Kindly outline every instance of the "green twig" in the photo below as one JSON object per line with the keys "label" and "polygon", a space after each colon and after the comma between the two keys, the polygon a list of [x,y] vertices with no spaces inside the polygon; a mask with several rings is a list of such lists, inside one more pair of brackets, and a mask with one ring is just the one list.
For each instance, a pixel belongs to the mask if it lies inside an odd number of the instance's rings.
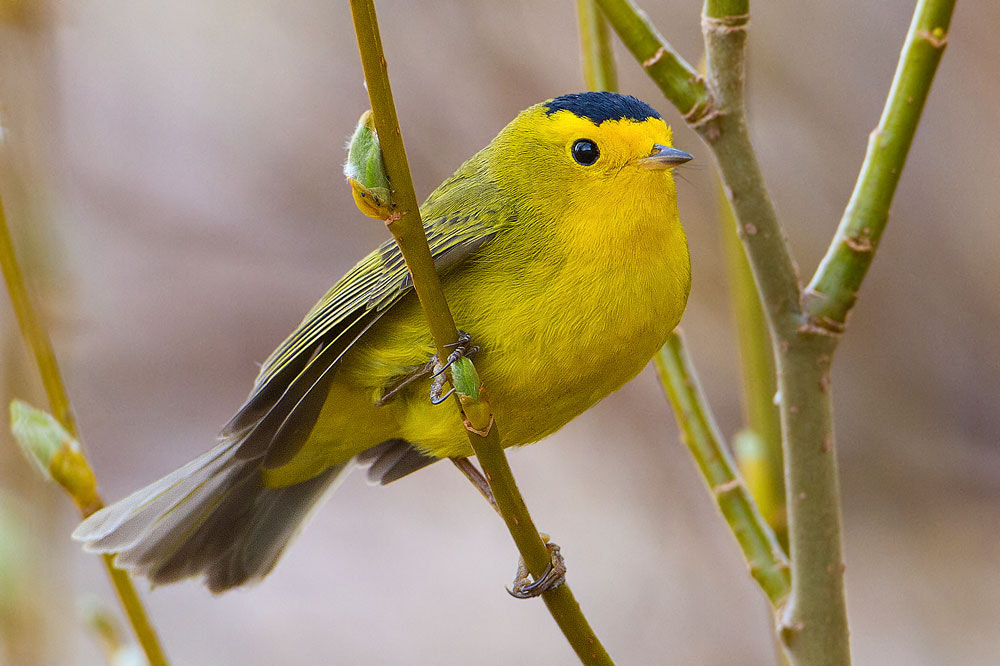
{"label": "green twig", "polygon": [[[744,418],[751,435],[743,441],[753,441],[752,449],[753,465],[760,472],[754,475],[754,483],[744,476],[761,511],[783,546],[787,549],[787,522],[785,512],[781,431],[779,411],[774,403],[777,387],[770,334],[748,261],[737,232],[736,220],[731,206],[724,194],[721,181],[716,177],[718,207],[722,220],[722,232],[731,302],[735,321],[742,370]],[[738,462],[742,465],[741,448],[737,446],[735,450]]]}
{"label": "green twig", "polygon": [[604,14],[625,45],[666,96],[678,109],[689,123],[700,122],[710,115],[712,106],[711,95],[702,78],[691,65],[680,56],[655,28],[644,13],[630,0],[596,0]]}
{"label": "green twig", "polygon": [[[0,200],[0,264],[23,337],[30,347],[35,357],[53,414],[60,424],[78,441],[79,435],[70,404],[47,333],[41,324],[28,294],[18,263]],[[151,666],[167,665],[167,660],[144,607],[128,575],[113,566],[113,556],[105,555],[102,559],[115,590]],[[91,490],[81,493],[79,486],[58,477],[55,478],[70,492],[84,519],[104,506],[96,490],[96,482]],[[86,460],[81,454],[76,462],[92,475]]]}
{"label": "green twig", "polygon": [[[386,223],[400,248],[412,276],[414,286],[423,308],[440,358],[447,357],[445,345],[456,341],[458,334],[443,294],[423,229],[394,105],[374,7],[372,0],[351,0],[351,9],[371,105],[386,167],[393,190],[393,203],[397,210]],[[503,452],[497,425],[493,421],[484,391],[480,389],[478,399],[465,399],[460,402],[469,439],[496,500],[497,506],[531,574],[538,581],[551,562],[550,552],[540,537],[526,508]],[[582,663],[613,664],[586,619],[567,584],[543,593],[542,599]]]}
{"label": "green twig", "polygon": [[744,105],[745,49],[748,6],[746,2],[710,2],[705,3],[703,22],[706,51],[707,82],[716,99],[716,114],[695,128],[713,151],[722,177],[726,193],[738,221],[738,232],[743,244],[772,329],[796,330],[799,305],[799,286],[798,273],[768,191],[747,130]]}
{"label": "green twig", "polygon": [[790,586],[789,565],[780,544],[759,511],[738,473],[732,457],[722,441],[722,437],[708,407],[679,331],[675,331],[654,358],[661,382],[671,403],[685,442],[692,454],[708,487],[737,540],[750,567],[750,572],[767,596],[774,608],[779,608],[789,594]]}
{"label": "green twig", "polygon": [[866,155],[855,187],[832,243],[806,290],[806,309],[812,324],[836,334],[842,331],[881,238],[900,176],[939,62],[945,48],[955,0],[920,0],[917,5],[880,121],[870,136]]}
{"label": "green twig", "polygon": [[617,73],[608,24],[606,19],[594,0],[577,0],[577,6],[581,40],[581,52],[585,84],[589,90],[616,92],[618,88]]}

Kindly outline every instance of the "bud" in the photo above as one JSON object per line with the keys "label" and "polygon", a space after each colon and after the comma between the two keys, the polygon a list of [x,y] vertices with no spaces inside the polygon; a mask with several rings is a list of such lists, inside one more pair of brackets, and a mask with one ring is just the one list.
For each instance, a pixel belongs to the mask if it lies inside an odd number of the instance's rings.
{"label": "bud", "polygon": [[14,399],[10,404],[11,431],[26,457],[32,462],[47,479],[52,479],[49,467],[56,453],[64,444],[71,447],[79,446],[67,430],[48,413],[34,408],[22,401]]}
{"label": "bud", "polygon": [[53,417],[45,411],[36,409],[21,400],[13,400],[10,405],[11,421],[11,431],[26,457],[34,463],[45,477],[58,483],[69,493],[86,516],[100,508],[101,502],[97,494],[96,479],[83,453],[78,441]]}
{"label": "bud", "polygon": [[379,141],[371,111],[367,110],[362,114],[348,147],[348,157],[344,167],[344,172],[351,187],[355,202],[360,211],[370,217],[383,220],[388,219],[394,207],[391,200],[391,190],[382,155]]}

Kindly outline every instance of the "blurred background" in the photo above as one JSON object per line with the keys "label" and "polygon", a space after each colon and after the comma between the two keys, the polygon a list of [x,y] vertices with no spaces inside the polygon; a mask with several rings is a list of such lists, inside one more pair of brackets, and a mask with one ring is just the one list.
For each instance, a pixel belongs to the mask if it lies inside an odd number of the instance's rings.
{"label": "blurred background", "polygon": [[[321,294],[387,232],[355,210],[341,174],[345,141],[367,103],[347,2],[283,0],[151,3],[42,0],[5,0],[0,6],[0,190],[35,292],[41,302],[105,499],[116,500],[204,451],[248,391],[260,362]],[[999,214],[997,128],[1000,5],[959,3],[945,54],[897,194],[892,219],[835,363],[834,387],[844,509],[848,596],[857,664],[988,664],[1000,659],[1000,391]],[[144,594],[168,653],[176,664],[344,663],[349,664],[573,664],[575,658],[540,602],[517,602],[504,593],[518,558],[506,530],[460,475],[443,463],[386,488],[369,487],[360,473],[349,478],[262,584],[215,598],[193,581]],[[654,374],[650,370],[543,444],[511,453],[511,462],[537,523],[564,547],[575,593],[604,643],[621,664],[773,664],[767,607],[680,440]],[[909,0],[756,7],[749,42],[750,113],[756,148],[803,274],[811,274],[835,228],[884,100],[913,8]],[[381,0],[378,7],[394,91],[418,192],[423,197],[522,109],[549,97],[583,88],[574,2],[408,2]],[[77,515],[60,488],[40,482],[7,439],[5,424],[0,456],[0,660],[13,664],[104,664],[97,642],[76,619],[80,599],[99,599],[118,613],[99,562],[67,539]],[[676,129],[676,144],[697,156],[679,175],[680,206],[691,240],[695,284],[684,324],[705,387],[726,436],[741,427],[738,362],[730,314],[710,155],[618,43],[620,89],[650,101]],[[4,403],[14,395],[45,405],[7,304],[1,305]],[[644,2],[659,30],[693,63],[701,52],[698,2]]]}

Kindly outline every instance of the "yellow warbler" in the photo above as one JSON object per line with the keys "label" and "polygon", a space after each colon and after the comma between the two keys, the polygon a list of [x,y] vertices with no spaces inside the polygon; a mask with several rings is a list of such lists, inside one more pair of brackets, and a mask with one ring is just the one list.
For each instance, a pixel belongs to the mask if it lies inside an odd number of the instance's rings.
{"label": "yellow warbler", "polygon": [[[431,194],[421,208],[427,236],[456,322],[482,348],[473,359],[489,395],[505,447],[532,443],[553,432],[636,376],[682,317],[691,283],[688,247],[679,219],[671,168],[692,158],[671,146],[672,132],[653,108],[632,96],[592,92],[560,96],[526,109]],[[389,241],[362,260],[333,287],[264,363],[248,399],[222,432],[220,443],[201,457],[89,518],[73,534],[93,551],[117,553],[116,564],[160,584],[200,575],[216,593],[267,575],[313,505],[356,464],[368,465],[368,478],[386,484],[444,457],[473,455],[453,401],[431,404],[428,362],[435,351],[399,251]]]}

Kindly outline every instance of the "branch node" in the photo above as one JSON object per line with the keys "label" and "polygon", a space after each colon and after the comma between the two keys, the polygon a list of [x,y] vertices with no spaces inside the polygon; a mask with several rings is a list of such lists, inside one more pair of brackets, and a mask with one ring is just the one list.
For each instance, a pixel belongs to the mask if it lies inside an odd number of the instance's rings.
{"label": "branch node", "polygon": [[916,37],[925,41],[932,47],[936,49],[942,49],[947,45],[948,39],[947,33],[942,27],[935,27],[932,31],[922,30],[917,31]]}
{"label": "branch node", "polygon": [[699,132],[705,141],[711,145],[715,143],[721,135],[721,130],[717,121],[721,120],[724,116],[728,115],[727,111],[714,107],[714,100],[710,100],[708,104],[702,109],[702,114],[696,116],[693,110],[683,116],[691,128]]}
{"label": "branch node", "polygon": [[682,117],[692,129],[697,129],[706,124],[723,115],[725,112],[716,108],[714,98],[710,96],[702,103],[696,103],[686,112],[682,113]]}
{"label": "branch node", "polygon": [[855,236],[848,236],[844,238],[843,243],[844,245],[853,251],[859,253],[872,253],[875,249],[871,238],[866,235],[862,234]]}
{"label": "branch node", "polygon": [[713,488],[713,493],[718,497],[722,496],[740,489],[742,485],[741,480],[737,477],[729,480],[717,485]]}
{"label": "branch node", "polygon": [[492,414],[490,414],[490,421],[484,429],[477,429],[467,417],[463,416],[463,422],[466,430],[482,438],[486,438],[492,429],[494,424],[494,419]]}
{"label": "branch node", "polygon": [[805,323],[798,325],[797,332],[801,335],[819,335],[838,338],[842,335],[846,327],[846,325],[826,317],[810,315]]}
{"label": "branch node", "polygon": [[656,64],[663,56],[667,51],[666,47],[660,46],[656,51],[651,57],[643,61],[641,64],[643,68],[648,68]]}
{"label": "branch node", "polygon": [[782,642],[786,647],[790,647],[796,636],[804,630],[805,626],[803,622],[799,621],[790,622],[783,620],[778,628],[778,633]]}
{"label": "branch node", "polygon": [[702,16],[702,27],[704,33],[727,34],[742,31],[746,31],[749,24],[750,15],[748,14],[735,15],[722,17],[716,17]]}

